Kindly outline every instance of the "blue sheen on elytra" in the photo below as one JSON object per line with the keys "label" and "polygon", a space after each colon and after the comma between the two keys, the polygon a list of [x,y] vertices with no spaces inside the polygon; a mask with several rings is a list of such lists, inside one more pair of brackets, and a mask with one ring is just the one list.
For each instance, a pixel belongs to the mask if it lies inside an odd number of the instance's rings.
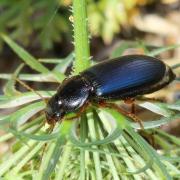
{"label": "blue sheen on elytra", "polygon": [[105,96],[113,93],[120,92],[130,91],[131,89],[142,88],[143,86],[147,86],[155,83],[160,81],[164,75],[166,67],[165,66],[162,62],[154,58],[145,56],[136,56],[132,55],[134,56],[123,56],[120,58],[109,61],[106,61],[102,63],[100,63],[95,66],[84,71],[82,74],[89,75],[87,76],[91,78],[92,83],[96,82],[96,94],[99,96]]}

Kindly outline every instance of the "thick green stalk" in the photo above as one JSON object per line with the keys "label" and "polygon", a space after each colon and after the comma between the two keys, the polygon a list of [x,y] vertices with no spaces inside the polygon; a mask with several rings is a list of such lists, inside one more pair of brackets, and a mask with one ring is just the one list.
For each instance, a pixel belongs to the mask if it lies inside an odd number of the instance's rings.
{"label": "thick green stalk", "polygon": [[90,52],[88,35],[88,31],[87,12],[87,4],[86,0],[73,0],[73,14],[74,32],[74,39],[75,53],[74,72],[76,74],[90,66]]}

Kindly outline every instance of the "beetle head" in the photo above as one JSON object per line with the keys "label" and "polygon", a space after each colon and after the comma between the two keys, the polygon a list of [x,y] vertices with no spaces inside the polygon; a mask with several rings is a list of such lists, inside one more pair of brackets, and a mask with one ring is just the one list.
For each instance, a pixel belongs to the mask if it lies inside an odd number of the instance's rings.
{"label": "beetle head", "polygon": [[49,124],[53,124],[59,121],[61,121],[65,114],[65,110],[64,110],[62,102],[60,98],[59,99],[57,95],[54,95],[48,102],[47,106],[45,110],[47,122]]}
{"label": "beetle head", "polygon": [[79,76],[74,76],[63,81],[61,85],[59,87],[55,95],[51,97],[47,105],[46,112],[47,122],[50,124],[54,123],[58,121],[62,120],[62,119],[66,113],[73,112],[77,110],[83,106],[88,100],[90,93],[91,89],[92,89],[90,85],[89,84],[87,85],[85,81],[82,77],[78,75]]}

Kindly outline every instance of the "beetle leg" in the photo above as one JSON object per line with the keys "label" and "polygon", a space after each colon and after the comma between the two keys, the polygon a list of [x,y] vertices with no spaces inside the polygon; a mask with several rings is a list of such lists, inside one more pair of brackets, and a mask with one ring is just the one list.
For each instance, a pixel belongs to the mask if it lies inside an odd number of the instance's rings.
{"label": "beetle leg", "polygon": [[89,106],[89,102],[88,102],[84,104],[80,109],[78,113],[74,116],[66,119],[67,120],[72,120],[80,117],[83,112],[85,112],[86,108]]}
{"label": "beetle leg", "polygon": [[131,106],[131,114],[135,114],[135,99],[133,98],[128,98],[124,100],[124,103],[127,104]]}
{"label": "beetle leg", "polygon": [[155,133],[153,132],[148,133],[145,131],[141,130],[140,132],[139,130],[139,134],[151,145],[154,149],[158,146],[156,146],[155,137],[154,138]]}
{"label": "beetle leg", "polygon": [[136,110],[135,103],[132,103],[131,108],[131,113],[134,114],[136,113]]}
{"label": "beetle leg", "polygon": [[144,97],[137,97],[136,99],[140,101],[151,101],[160,102],[164,102],[164,100],[156,98],[146,97],[142,96]]}
{"label": "beetle leg", "polygon": [[128,112],[122,109],[117,105],[114,103],[109,103],[102,101],[101,101],[98,103],[100,107],[105,107],[109,108],[114,109],[120,113],[126,116],[127,116],[132,119],[136,122],[139,123],[139,124],[142,130],[143,128],[144,130],[144,127],[141,120],[134,114]]}

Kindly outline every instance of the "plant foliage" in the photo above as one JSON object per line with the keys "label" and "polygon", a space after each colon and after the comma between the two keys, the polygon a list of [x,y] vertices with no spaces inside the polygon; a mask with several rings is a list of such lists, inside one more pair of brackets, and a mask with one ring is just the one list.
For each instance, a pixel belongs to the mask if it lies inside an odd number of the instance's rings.
{"label": "plant foliage", "polygon": [[[156,128],[179,117],[180,103],[178,100],[175,104],[145,102],[138,105],[162,116],[157,120],[152,119],[144,124],[145,131],[148,135],[155,133],[155,139],[157,143],[161,148],[160,153],[157,153],[136,131],[140,128],[138,124],[133,122],[126,117],[111,109],[105,108],[89,107],[79,120],[75,121],[65,121],[61,124],[57,124],[52,133],[48,134],[48,125],[45,124],[45,116],[43,112],[45,105],[41,98],[34,92],[21,92],[16,89],[16,78],[40,82],[38,77],[41,77],[41,81],[48,82],[56,82],[61,81],[65,78],[64,71],[71,63],[73,59],[71,55],[63,60],[56,59],[51,62],[55,63],[55,67],[52,71],[46,68],[44,63],[51,63],[49,59],[38,60],[35,58],[29,58],[31,55],[7,36],[2,35],[3,40],[9,45],[22,60],[26,64],[38,72],[36,75],[30,74],[21,74],[21,66],[12,74],[0,74],[0,78],[5,78],[9,79],[4,89],[5,94],[0,96],[0,109],[19,108],[15,112],[0,117],[0,128],[6,133],[0,137],[0,142],[9,142],[13,140],[11,152],[3,154],[1,158],[0,171],[0,176],[9,179],[12,177],[16,179],[29,179],[33,178],[38,179],[69,179],[85,179],[119,179],[123,178],[132,179],[177,179],[180,173],[179,166],[179,150],[180,140]],[[49,98],[56,91],[50,91],[42,90],[37,92],[44,98]],[[57,77],[55,71],[60,65],[62,72],[61,78]],[[120,46],[119,52],[123,52],[124,45],[121,50]]]}
{"label": "plant foliage", "polygon": [[[71,54],[64,59],[37,59],[30,54],[5,34],[1,34],[2,40],[7,43],[22,61],[13,74],[0,74],[0,78],[9,79],[4,87],[4,95],[0,95],[0,109],[12,110],[11,112],[0,116],[0,128],[4,133],[0,138],[1,143],[11,144],[11,150],[3,154],[0,159],[0,177],[7,179],[34,179],[43,180],[50,179],[61,180],[72,179],[70,180],[85,179],[113,179],[117,180],[122,179],[178,179],[180,173],[179,166],[179,150],[180,140],[156,128],[168,122],[180,117],[180,100],[172,104],[151,102],[145,102],[138,104],[142,107],[159,115],[159,120],[152,119],[143,124],[146,137],[150,137],[155,132],[154,138],[159,148],[159,152],[154,149],[138,132],[140,128],[139,124],[132,121],[115,110],[110,108],[99,108],[93,105],[88,107],[81,117],[73,121],[66,120],[71,114],[67,115],[61,124],[57,123],[53,129],[47,124],[44,112],[46,104],[46,99],[51,97],[55,92],[44,90],[36,91],[24,84],[21,80],[40,82],[51,82],[58,83],[63,81],[67,76],[65,72],[67,68],[71,65],[74,58]],[[77,73],[90,66],[89,49],[86,13],[86,5],[85,1],[79,0],[73,0],[73,6],[74,24],[75,60],[72,74]],[[109,7],[112,13],[114,8],[118,8],[114,5],[120,1],[105,1],[89,1],[89,4],[94,3],[103,3],[98,7]],[[123,44],[116,51],[112,53],[112,56],[120,56],[128,46]],[[36,74],[22,74],[22,69],[26,65],[35,70]],[[147,52],[145,45],[140,45],[146,53],[157,54],[163,51],[169,47],[162,48],[152,52]],[[29,92],[22,92],[16,88],[17,82],[24,86]],[[31,2],[22,0],[20,5],[28,8]],[[55,67],[51,70],[46,67],[45,63],[53,63]],[[130,8],[133,1],[122,1]],[[41,7],[40,0],[37,4]],[[1,1],[6,5],[7,1]],[[79,35],[83,32],[83,38]],[[58,30],[52,28],[52,25],[50,30]],[[79,2],[83,2],[81,7]],[[47,1],[43,1],[45,5]],[[114,32],[111,28],[110,32]]]}
{"label": "plant foliage", "polygon": [[[40,48],[48,49],[52,48],[54,42],[60,42],[64,36],[71,39],[71,23],[69,20],[71,13],[71,0],[62,1],[60,0],[46,0],[40,1],[28,0],[0,0],[0,13],[2,14],[0,17],[0,32],[8,33],[10,37],[26,46],[37,46],[37,43],[40,44]],[[136,10],[136,5],[144,4],[146,0],[143,2],[136,0],[125,0],[121,1],[117,0],[113,1],[105,0],[97,0],[99,1],[88,0],[88,6],[87,6],[89,17],[89,25],[92,36],[101,36],[106,43],[110,43],[115,34],[120,31],[120,25],[124,24],[128,24],[129,20]]]}

